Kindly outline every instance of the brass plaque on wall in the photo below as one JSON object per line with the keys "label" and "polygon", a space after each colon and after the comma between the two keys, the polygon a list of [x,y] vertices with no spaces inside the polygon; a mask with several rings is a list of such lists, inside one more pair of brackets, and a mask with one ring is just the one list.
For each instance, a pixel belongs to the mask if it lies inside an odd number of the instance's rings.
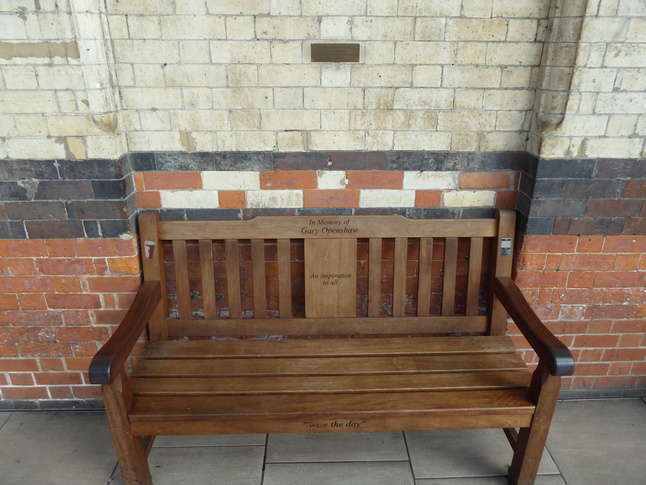
{"label": "brass plaque on wall", "polygon": [[337,44],[326,43],[322,44],[311,44],[311,62],[359,62],[360,50],[359,44]]}

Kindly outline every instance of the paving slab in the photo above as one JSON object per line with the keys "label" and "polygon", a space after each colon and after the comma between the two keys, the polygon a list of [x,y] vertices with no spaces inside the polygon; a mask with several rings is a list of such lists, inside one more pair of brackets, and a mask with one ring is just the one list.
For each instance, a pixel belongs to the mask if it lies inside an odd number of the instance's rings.
{"label": "paving slab", "polygon": [[547,446],[568,485],[646,484],[646,406],[641,399],[566,401],[558,403],[548,439]]}
{"label": "paving slab", "polygon": [[408,460],[405,442],[401,432],[390,432],[388,433],[349,433],[329,434],[325,433],[313,434],[277,434],[269,435],[267,446],[267,463],[304,462],[332,462],[355,461],[377,461]]}
{"label": "paving slab", "polygon": [[[494,429],[476,430],[426,431],[406,432],[406,437],[408,444],[413,470],[416,478],[457,478],[495,476],[507,476],[513,453],[511,448],[502,430]],[[548,453],[544,452],[538,474],[559,474],[558,469]]]}
{"label": "paving slab", "polygon": [[0,465],[1,475],[0,482],[4,485],[45,484],[50,485],[73,485],[106,484],[117,462],[105,414],[100,412],[13,412],[8,418],[0,430]]}
{"label": "paving slab", "polygon": [[199,446],[201,447],[208,446],[265,446],[266,435],[262,434],[250,434],[248,435],[201,435],[191,436],[158,436],[153,443],[153,448],[162,447],[188,447]]}
{"label": "paving slab", "polygon": [[414,485],[410,467],[408,462],[363,462],[355,463],[347,462],[345,463],[312,463],[290,464],[267,464],[263,484],[264,485],[398,485]]}
{"label": "paving slab", "polygon": [[0,412],[0,430],[6,422],[8,420],[12,413],[10,412]]}
{"label": "paving slab", "polygon": [[[468,478],[436,479],[424,479],[415,481],[415,485],[508,485],[507,477],[470,477]],[[544,475],[542,476],[538,476],[534,485],[567,485],[560,475]]]}
{"label": "paving slab", "polygon": [[[154,485],[260,485],[262,478],[264,447],[258,446],[238,446],[232,447],[214,446],[207,447],[171,448],[161,447],[152,449],[148,459]],[[124,481],[118,468],[108,485],[123,485]]]}

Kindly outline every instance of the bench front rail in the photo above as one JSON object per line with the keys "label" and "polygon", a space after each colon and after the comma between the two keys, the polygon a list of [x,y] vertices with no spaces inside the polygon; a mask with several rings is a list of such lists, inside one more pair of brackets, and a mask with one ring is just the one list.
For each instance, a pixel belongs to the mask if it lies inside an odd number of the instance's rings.
{"label": "bench front rail", "polygon": [[[530,485],[534,482],[560,386],[560,377],[573,373],[573,360],[567,348],[543,325],[511,278],[514,212],[501,211],[496,219],[417,221],[395,216],[262,217],[250,221],[200,222],[163,222],[155,212],[140,215],[140,232],[145,280],[123,322],[92,360],[90,382],[102,384],[105,404],[124,479],[128,485],[152,483],[146,457],[156,435],[252,433],[288,433],[503,428],[514,452],[509,478],[511,484]],[[508,313],[539,357],[538,365],[532,374],[505,331]],[[138,343],[142,335],[148,335],[142,350]]]}

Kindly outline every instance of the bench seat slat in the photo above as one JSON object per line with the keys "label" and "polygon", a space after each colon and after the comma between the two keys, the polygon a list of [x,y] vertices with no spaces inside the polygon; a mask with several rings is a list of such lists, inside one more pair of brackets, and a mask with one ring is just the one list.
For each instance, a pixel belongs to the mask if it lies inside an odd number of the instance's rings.
{"label": "bench seat slat", "polygon": [[164,341],[148,342],[140,356],[147,358],[171,358],[247,357],[318,356],[423,354],[428,355],[454,353],[516,353],[517,349],[509,337],[438,337],[394,338],[348,339],[325,339],[325,345],[321,345],[321,340],[250,340],[228,341]]}
{"label": "bench seat slat", "polygon": [[380,357],[376,356],[364,357],[302,357],[262,359],[247,358],[243,359],[228,358],[224,359],[146,359],[141,361],[133,371],[133,376],[185,376],[286,375],[294,376],[301,375],[340,375],[389,373],[394,374],[405,373],[467,371],[475,372],[493,370],[525,370],[525,364],[519,356],[514,354],[474,354],[470,355],[453,354],[440,356],[408,355]]}
{"label": "bench seat slat", "polygon": [[166,320],[169,337],[175,337],[252,335],[306,335],[401,334],[448,333],[485,333],[488,328],[488,316],[459,316],[437,317],[394,317],[372,318],[345,318],[295,319],[291,318],[257,319],[235,319],[205,320],[171,319]]}
{"label": "bench seat slat", "polygon": [[316,394],[382,392],[407,392],[418,391],[500,389],[528,388],[531,376],[529,372],[504,372],[461,373],[388,375],[282,377],[278,376],[254,377],[184,377],[159,379],[154,377],[142,377],[133,379],[132,385],[134,396],[191,395],[253,395],[276,394]]}
{"label": "bench seat slat", "polygon": [[399,392],[383,393],[357,393],[337,394],[332,399],[323,399],[319,394],[301,395],[296,399],[291,395],[207,396],[156,397],[138,397],[134,399],[129,415],[131,421],[197,420],[230,416],[241,418],[248,416],[289,416],[305,418],[309,415],[317,415],[328,414],[331,418],[348,413],[370,415],[375,417],[409,413],[449,411],[453,413],[468,412],[484,414],[491,411],[529,413],[533,412],[535,405],[529,400],[526,390],[515,390],[408,392],[403,395]]}

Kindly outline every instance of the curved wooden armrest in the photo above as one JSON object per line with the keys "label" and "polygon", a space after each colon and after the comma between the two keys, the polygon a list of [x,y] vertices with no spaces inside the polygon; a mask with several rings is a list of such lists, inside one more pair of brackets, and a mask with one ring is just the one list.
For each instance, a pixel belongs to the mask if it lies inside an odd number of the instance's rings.
{"label": "curved wooden armrest", "polygon": [[574,371],[574,361],[572,355],[567,347],[552,334],[535,313],[514,281],[509,277],[497,277],[494,286],[495,294],[535,351],[550,373],[555,376],[565,376],[572,375]]}
{"label": "curved wooden armrest", "polygon": [[92,360],[89,370],[89,379],[92,384],[108,384],[112,383],[125,363],[161,298],[161,287],[159,281],[146,281],[140,287],[130,308],[115,332],[95,355]]}

